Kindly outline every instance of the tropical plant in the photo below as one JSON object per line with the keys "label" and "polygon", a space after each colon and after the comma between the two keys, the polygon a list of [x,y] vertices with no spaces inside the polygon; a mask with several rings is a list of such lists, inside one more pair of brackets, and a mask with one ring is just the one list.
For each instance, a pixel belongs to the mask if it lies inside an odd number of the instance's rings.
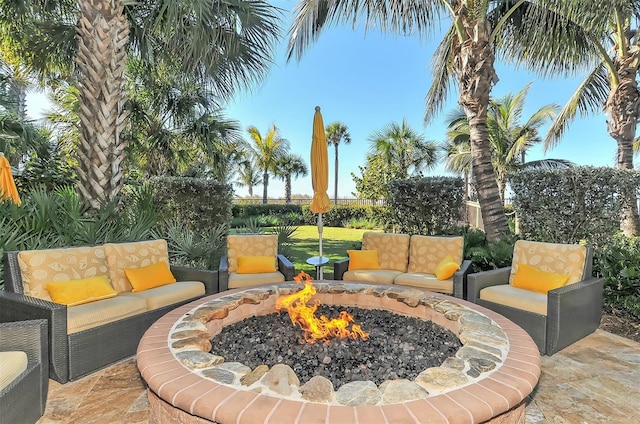
{"label": "tropical plant", "polygon": [[308,175],[309,171],[304,159],[299,155],[288,153],[279,158],[276,165],[276,171],[275,175],[281,178],[285,181],[285,203],[287,204],[291,203],[291,196],[292,188],[291,186],[292,178],[296,178]]}
{"label": "tropical plant", "polygon": [[236,185],[242,187],[247,187],[248,191],[249,197],[253,197],[253,188],[254,186],[262,184],[262,179],[260,175],[260,169],[256,165],[254,159],[249,157],[244,159],[239,165],[239,169],[237,173],[238,178],[235,182]]}
{"label": "tropical plant", "polygon": [[[492,155],[492,163],[501,199],[504,204],[508,175],[520,169],[548,169],[561,168],[574,165],[570,161],[562,159],[546,159],[526,162],[526,151],[534,145],[542,142],[539,132],[540,127],[555,116],[558,106],[554,104],[544,105],[536,111],[522,124],[522,120],[525,104],[525,100],[531,86],[530,83],[516,94],[509,93],[502,97],[490,100],[487,123],[489,131],[489,139]],[[463,111],[459,109],[448,115],[449,123],[447,133],[447,140],[443,148],[446,155],[446,168],[452,171],[462,173],[466,178],[470,174],[472,162],[470,140],[470,130],[467,118]]]}
{"label": "tropical plant", "polygon": [[338,195],[339,157],[338,151],[340,143],[344,141],[344,144],[350,144],[351,140],[351,136],[346,125],[341,122],[333,122],[326,127],[326,138],[329,146],[334,146],[335,150],[334,175],[334,203],[337,203]]}
{"label": "tropical plant", "polygon": [[[584,31],[583,36],[585,41],[591,48],[586,54],[591,59],[592,67],[563,108],[553,123],[545,140],[545,148],[550,148],[558,144],[569,125],[578,113],[583,116],[604,110],[607,117],[607,129],[610,135],[617,143],[617,153],[616,164],[619,169],[634,169],[633,160],[634,142],[636,138],[637,123],[640,118],[640,92],[637,81],[640,62],[640,37],[638,37],[638,26],[640,15],[640,2],[632,0],[605,1],[575,0],[573,8],[563,8],[551,3],[557,10],[578,23]],[[627,193],[629,198],[621,228],[628,235],[640,235],[640,222],[635,193]]]}
{"label": "tropical plant", "polygon": [[[532,12],[543,9],[539,1],[483,0],[433,0],[410,2],[402,0],[381,0],[365,2],[353,2],[345,0],[332,0],[322,1],[300,0],[295,9],[296,15],[290,31],[288,58],[296,55],[298,60],[310,44],[318,39],[320,33],[328,24],[342,22],[357,26],[361,16],[367,28],[375,28],[396,33],[426,35],[438,28],[444,15],[451,17],[451,25],[436,51],[432,64],[434,81],[427,95],[425,121],[429,121],[440,111],[446,100],[452,82],[458,83],[459,95],[458,102],[464,110],[470,124],[473,180],[477,191],[488,238],[492,241],[510,233],[492,167],[487,122],[487,113],[491,89],[498,80],[494,65],[497,51],[519,63],[526,65],[539,72],[550,74],[572,70],[576,63],[566,59],[578,57],[588,47],[576,42],[575,29],[561,16],[547,8],[536,14]],[[544,41],[547,45],[546,49],[538,48]]]}
{"label": "tropical plant", "polygon": [[129,57],[142,57],[148,69],[177,66],[185,78],[200,82],[215,100],[228,100],[236,90],[249,85],[265,76],[278,32],[279,10],[261,0],[217,1],[209,0],[142,2],[123,0],[61,0],[57,1],[43,0],[30,1],[14,0],[0,4],[0,32],[4,46],[29,66],[50,77],[61,75],[70,79],[78,89],[80,128],[80,144],[78,150],[78,173],[82,198],[94,208],[99,207],[100,199],[111,200],[117,196],[123,185],[126,140],[121,136],[128,123],[126,63]]}
{"label": "tropical plant", "polygon": [[278,161],[289,149],[289,142],[280,136],[278,129],[274,123],[263,136],[255,126],[250,126],[247,130],[251,140],[249,144],[257,164],[263,172],[262,180],[263,188],[263,204],[267,203],[269,176],[270,173],[275,173]]}

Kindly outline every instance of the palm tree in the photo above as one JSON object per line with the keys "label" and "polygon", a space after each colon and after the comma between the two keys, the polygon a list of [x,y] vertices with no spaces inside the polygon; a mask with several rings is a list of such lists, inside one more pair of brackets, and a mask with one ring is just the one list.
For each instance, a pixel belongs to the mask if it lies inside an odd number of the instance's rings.
{"label": "palm tree", "polygon": [[[301,0],[296,7],[296,15],[290,31],[288,57],[295,55],[299,59],[310,44],[317,39],[323,28],[331,23],[342,22],[357,26],[359,17],[363,17],[367,28],[374,27],[398,33],[425,35],[439,27],[444,15],[449,15],[452,24],[438,48],[432,63],[434,81],[428,93],[425,120],[429,121],[440,111],[447,97],[451,82],[456,82],[459,90],[459,102],[469,120],[473,179],[478,195],[488,240],[496,240],[510,232],[493,171],[487,123],[487,113],[491,89],[498,80],[494,65],[495,56],[498,51],[537,71],[551,73],[571,70],[575,63],[565,59],[577,57],[586,46],[574,43],[575,35],[571,26],[559,16],[546,8],[544,13],[535,14],[547,1],[505,0],[426,0],[409,2],[402,0],[377,0],[365,2],[354,2],[346,0]],[[547,49],[531,50],[529,44],[539,45],[542,41],[563,40],[549,45]]]}
{"label": "palm tree", "polygon": [[50,76],[52,71],[74,79],[79,91],[80,143],[78,150],[80,190],[83,199],[96,209],[101,199],[110,200],[117,196],[123,184],[125,149],[126,145],[122,135],[128,122],[126,65],[128,57],[142,57],[149,69],[178,65],[184,77],[194,79],[205,85],[216,100],[227,100],[239,87],[245,87],[265,76],[278,32],[278,9],[261,0],[225,2],[210,0],[139,2],[120,0],[37,0],[29,2],[15,1],[3,3],[0,12],[0,23],[5,43],[30,66]]}
{"label": "palm tree", "polygon": [[270,172],[275,172],[279,158],[285,154],[288,150],[289,144],[287,140],[280,137],[279,131],[274,123],[263,137],[255,126],[250,126],[247,130],[251,140],[250,145],[257,164],[263,173],[262,179],[263,187],[263,204],[267,204],[267,197]]}
{"label": "palm tree", "polygon": [[351,140],[351,137],[347,127],[343,122],[333,122],[326,127],[326,138],[329,146],[333,145],[335,149],[335,171],[334,190],[334,203],[337,204],[338,194],[338,177],[339,173],[338,171],[339,167],[338,158],[338,149],[341,142],[345,144],[350,144]]}
{"label": "palm tree", "polygon": [[296,178],[308,175],[309,171],[307,166],[301,156],[289,153],[287,153],[278,159],[276,169],[276,175],[285,181],[285,201],[288,205],[291,201],[291,182],[292,178]]}
{"label": "palm tree", "polygon": [[[515,94],[510,93],[498,99],[491,99],[488,114],[489,139],[492,153],[492,163],[501,199],[504,205],[507,178],[509,174],[524,168],[560,168],[574,165],[569,161],[561,159],[547,159],[529,162],[525,162],[526,152],[531,146],[542,142],[538,132],[541,126],[554,117],[558,109],[558,105],[552,104],[544,105],[531,115],[526,122],[521,123],[526,97],[532,84],[528,84],[519,92]],[[447,141],[443,149],[447,155],[446,164],[448,169],[468,175],[472,164],[470,138],[470,129],[466,116],[462,110],[458,110],[448,116],[450,121],[447,133]]]}
{"label": "palm tree", "polygon": [[240,163],[238,173],[238,178],[235,184],[241,187],[247,187],[248,191],[249,197],[253,197],[253,187],[264,183],[260,175],[260,169],[256,165],[254,161],[250,158],[246,159]]}
{"label": "palm tree", "polygon": [[[640,93],[637,82],[640,63],[640,39],[637,26],[640,15],[640,2],[629,0],[594,2],[579,0],[577,9],[563,10],[570,19],[577,21],[584,30],[584,38],[593,49],[587,55],[592,59],[593,67],[565,105],[553,123],[545,140],[545,148],[550,148],[558,144],[570,123],[579,112],[583,116],[605,110],[607,118],[607,129],[610,135],[617,143],[617,168],[622,169],[634,169],[633,160],[633,148],[640,111]],[[635,193],[628,193],[628,201],[621,227],[625,234],[633,236],[640,234],[640,222]]]}
{"label": "palm tree", "polygon": [[394,123],[389,124],[382,129],[373,133],[369,138],[371,145],[371,153],[378,153],[385,159],[387,166],[395,169],[395,179],[407,179],[410,173],[418,174],[427,169],[434,167],[437,162],[437,147],[436,143],[426,140],[423,135],[419,134],[404,120],[402,124]]}

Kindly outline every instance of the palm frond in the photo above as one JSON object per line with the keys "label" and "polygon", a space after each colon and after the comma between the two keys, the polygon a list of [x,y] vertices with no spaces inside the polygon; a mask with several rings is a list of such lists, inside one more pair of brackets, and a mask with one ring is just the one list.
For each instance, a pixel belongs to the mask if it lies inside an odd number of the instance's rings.
{"label": "palm frond", "polygon": [[455,35],[455,28],[451,26],[438,46],[435,51],[431,61],[431,68],[433,75],[433,80],[426,97],[426,103],[424,117],[425,124],[430,122],[443,108],[453,81],[453,72],[452,65],[453,53],[452,48]]}

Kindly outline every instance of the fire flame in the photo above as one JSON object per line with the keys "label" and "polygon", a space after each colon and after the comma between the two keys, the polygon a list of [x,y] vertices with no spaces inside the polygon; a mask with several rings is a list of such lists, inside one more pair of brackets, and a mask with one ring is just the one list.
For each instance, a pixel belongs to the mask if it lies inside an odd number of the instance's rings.
{"label": "fire flame", "polygon": [[304,272],[300,272],[294,279],[296,282],[305,284],[305,288],[298,292],[290,295],[277,298],[276,309],[279,313],[281,309],[286,309],[294,326],[297,325],[304,331],[304,338],[307,343],[314,343],[319,340],[326,340],[333,337],[358,339],[360,337],[364,340],[368,339],[369,333],[363,331],[360,325],[352,324],[350,329],[347,327],[355,320],[348,312],[344,311],[340,312],[339,318],[330,319],[323,315],[318,318],[314,315],[321,302],[315,300],[311,306],[307,305],[312,296],[316,294],[316,289],[313,285],[311,276]]}

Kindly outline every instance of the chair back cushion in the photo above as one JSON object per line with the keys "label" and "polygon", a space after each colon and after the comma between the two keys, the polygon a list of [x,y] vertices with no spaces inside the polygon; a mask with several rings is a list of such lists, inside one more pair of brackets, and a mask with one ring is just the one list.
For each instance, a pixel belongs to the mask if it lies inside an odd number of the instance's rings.
{"label": "chair back cushion", "polygon": [[229,234],[227,238],[227,254],[230,274],[238,271],[238,260],[240,256],[267,256],[272,257],[277,270],[277,260],[278,236],[274,234],[241,234],[233,235]]}
{"label": "chair back cushion", "polygon": [[131,291],[132,287],[125,273],[125,269],[138,268],[144,267],[155,264],[162,261],[169,265],[168,249],[166,240],[159,239],[139,242],[119,243],[108,243],[104,245],[109,273],[109,277],[114,288],[118,293]]}
{"label": "chair back cushion", "polygon": [[411,237],[408,269],[410,273],[419,273],[434,274],[437,267],[443,259],[449,256],[458,264],[461,264],[463,259],[464,238],[460,236],[451,237],[439,236],[433,236],[413,235]]}
{"label": "chair back cushion", "polygon": [[26,295],[50,301],[52,300],[46,287],[49,283],[83,279],[103,275],[108,275],[108,269],[105,257],[105,250],[101,245],[92,247],[79,247],[22,251],[18,254],[18,258],[24,291]]}
{"label": "chair back cushion", "polygon": [[541,270],[557,274],[563,274],[570,275],[567,284],[571,284],[582,280],[587,277],[585,274],[591,268],[591,264],[587,264],[587,246],[572,244],[561,244],[518,240],[515,244],[509,283],[511,284],[518,269],[519,264],[525,264]]}
{"label": "chair back cushion", "polygon": [[402,272],[407,272],[410,236],[406,234],[378,233],[372,232],[364,232],[363,237],[362,250],[377,250],[379,263],[382,270],[394,270]]}

